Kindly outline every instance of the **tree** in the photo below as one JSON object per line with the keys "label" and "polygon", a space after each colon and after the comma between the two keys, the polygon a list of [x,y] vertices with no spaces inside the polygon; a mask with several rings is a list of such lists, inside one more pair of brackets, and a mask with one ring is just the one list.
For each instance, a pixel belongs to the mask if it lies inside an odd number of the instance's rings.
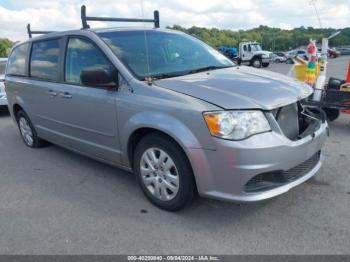
{"label": "tree", "polygon": [[[226,46],[236,47],[240,41],[255,41],[260,42],[265,50],[278,51],[284,51],[301,46],[306,46],[309,42],[310,38],[314,39],[320,44],[323,38],[338,30],[331,28],[322,28],[322,29],[310,27],[303,27],[295,28],[291,30],[287,30],[265,26],[262,25],[256,28],[245,30],[234,31],[232,30],[222,30],[215,28],[207,29],[209,28],[202,28],[194,26],[187,29],[175,24],[173,27],[168,27],[169,29],[178,30],[194,36],[215,47]],[[350,27],[341,29],[341,35],[338,36],[330,41],[330,46],[341,46],[350,45]]]}
{"label": "tree", "polygon": [[15,43],[7,39],[0,39],[0,57],[7,57],[9,54],[12,47]]}

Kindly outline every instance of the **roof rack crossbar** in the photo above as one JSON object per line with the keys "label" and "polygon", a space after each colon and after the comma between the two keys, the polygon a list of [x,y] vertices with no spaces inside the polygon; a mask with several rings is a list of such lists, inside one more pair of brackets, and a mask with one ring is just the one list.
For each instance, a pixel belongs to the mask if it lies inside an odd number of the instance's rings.
{"label": "roof rack crossbar", "polygon": [[154,18],[152,19],[148,19],[128,18],[122,18],[102,17],[94,17],[86,16],[86,7],[87,6],[83,5],[81,7],[81,17],[83,28],[84,29],[90,28],[90,27],[87,23],[87,21],[103,21],[122,22],[143,22],[154,23],[155,28],[159,28],[160,26],[159,11],[154,11]]}
{"label": "roof rack crossbar", "polygon": [[32,31],[30,25],[31,24],[27,24],[27,31],[29,38],[32,38],[32,35],[37,34],[46,34],[51,33],[56,31]]}

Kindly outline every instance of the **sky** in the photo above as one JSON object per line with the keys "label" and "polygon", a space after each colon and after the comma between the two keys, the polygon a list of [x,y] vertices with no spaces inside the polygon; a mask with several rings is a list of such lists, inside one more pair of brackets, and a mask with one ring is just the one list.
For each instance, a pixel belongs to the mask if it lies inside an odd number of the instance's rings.
{"label": "sky", "polygon": [[[26,29],[27,23],[31,23],[32,30],[46,30],[55,31],[81,28],[80,7],[84,3],[87,7],[87,16],[138,17],[153,18],[153,10],[160,10],[161,27],[170,26],[176,24],[186,27],[194,26],[235,30],[253,28],[261,25],[265,25],[287,29],[303,26],[320,27],[314,8],[310,0],[54,0],[50,1],[34,0],[0,0],[0,38],[8,38],[12,40],[23,40],[27,38]],[[322,27],[344,28],[350,26],[350,0],[313,0],[317,7]],[[126,26],[126,24],[115,23],[111,24],[100,22],[90,22],[91,27]]]}

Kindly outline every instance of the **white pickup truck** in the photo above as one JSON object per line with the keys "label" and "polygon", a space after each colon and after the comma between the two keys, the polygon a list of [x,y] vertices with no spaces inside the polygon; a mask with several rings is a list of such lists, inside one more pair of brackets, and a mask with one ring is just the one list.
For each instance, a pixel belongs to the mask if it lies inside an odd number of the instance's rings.
{"label": "white pickup truck", "polygon": [[240,64],[246,64],[257,68],[264,67],[268,67],[272,60],[272,52],[262,50],[261,46],[259,43],[255,42],[241,42],[239,45],[238,51],[237,62]]}

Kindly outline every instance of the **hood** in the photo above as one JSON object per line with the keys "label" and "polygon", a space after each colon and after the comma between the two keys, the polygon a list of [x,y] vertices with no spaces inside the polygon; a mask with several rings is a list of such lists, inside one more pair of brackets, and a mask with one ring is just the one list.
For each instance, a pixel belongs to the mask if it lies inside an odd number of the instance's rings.
{"label": "hood", "polygon": [[273,54],[272,52],[262,50],[260,51],[256,51],[252,52],[255,54],[260,54],[269,56]]}
{"label": "hood", "polygon": [[290,104],[307,97],[312,94],[313,89],[307,85],[303,83],[286,76],[268,71],[244,66],[239,67],[235,67],[182,76],[154,81],[154,84],[161,87],[185,94],[209,102],[225,109],[256,109],[271,110],[285,105]]}

